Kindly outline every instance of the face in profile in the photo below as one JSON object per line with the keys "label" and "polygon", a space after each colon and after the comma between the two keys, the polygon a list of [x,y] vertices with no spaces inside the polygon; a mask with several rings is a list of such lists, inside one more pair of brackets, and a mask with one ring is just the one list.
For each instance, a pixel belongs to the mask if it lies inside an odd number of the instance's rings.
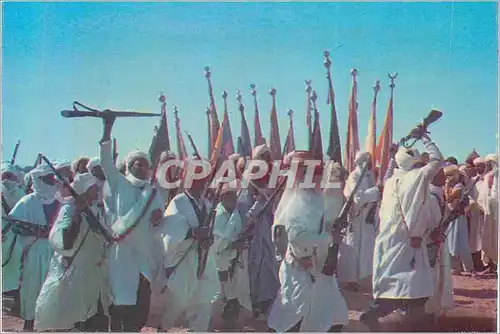
{"label": "face in profile", "polygon": [[142,180],[147,180],[149,177],[149,167],[150,169],[149,162],[144,158],[139,158],[135,160],[134,160],[131,166],[130,167],[130,173],[135,177]]}

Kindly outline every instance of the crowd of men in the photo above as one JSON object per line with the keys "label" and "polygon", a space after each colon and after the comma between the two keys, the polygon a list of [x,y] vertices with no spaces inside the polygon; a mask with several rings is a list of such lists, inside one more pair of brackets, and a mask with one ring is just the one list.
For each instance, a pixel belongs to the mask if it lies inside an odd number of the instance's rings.
{"label": "crowd of men", "polygon": [[[237,178],[207,191],[210,177],[192,180],[190,188],[182,185],[189,176],[186,167],[166,177],[181,180],[179,189],[159,189],[148,154],[138,151],[128,154],[121,168],[114,163],[110,137],[114,118],[104,118],[105,128],[101,141],[99,157],[54,162],[55,169],[71,186],[77,196],[56,175],[49,164],[43,163],[25,175],[10,163],[2,163],[2,208],[3,294],[13,296],[17,306],[11,311],[24,319],[24,330],[139,331],[147,324],[152,296],[163,301],[161,321],[153,326],[166,331],[182,320],[190,330],[200,332],[211,331],[215,301],[222,305],[222,317],[228,326],[237,322],[243,308],[253,313],[253,317],[266,319],[270,331],[340,332],[348,322],[348,306],[339,289],[359,290],[361,281],[372,276],[373,303],[359,320],[373,330],[377,329],[379,319],[395,311],[405,314],[408,321],[420,321],[453,308],[452,274],[470,273],[474,279],[487,272],[496,273],[498,241],[497,192],[497,154],[472,158],[460,165],[455,158],[444,159],[437,145],[425,134],[421,139],[426,148],[426,154],[412,148],[393,146],[389,168],[382,183],[376,183],[376,169],[368,152],[359,152],[355,158],[356,168],[347,176],[339,163],[317,165],[313,172],[314,188],[301,188],[309,167],[305,162],[314,159],[311,151],[293,151],[284,163],[273,161],[266,145],[255,146],[251,157],[232,156]],[[261,160],[270,165],[278,163],[285,170],[293,160],[298,163],[293,187],[281,189],[269,186],[270,173],[253,180],[248,187],[241,187],[247,159]],[[337,228],[337,218],[348,198],[352,199],[345,234]],[[323,189],[321,181],[326,169],[330,179],[344,186],[340,188]],[[111,240],[96,226],[96,222],[111,230]],[[176,157],[170,152],[163,152],[160,163]],[[215,214],[213,229],[205,224]],[[327,269],[335,262],[334,271]]]}

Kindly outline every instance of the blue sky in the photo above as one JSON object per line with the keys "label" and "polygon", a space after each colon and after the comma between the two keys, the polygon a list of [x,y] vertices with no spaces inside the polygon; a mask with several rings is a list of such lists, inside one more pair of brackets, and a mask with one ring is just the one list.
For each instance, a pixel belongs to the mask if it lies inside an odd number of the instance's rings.
{"label": "blue sky", "polygon": [[[330,115],[326,102],[327,86],[322,54],[325,49],[332,50],[332,68],[341,137],[346,136],[348,104],[351,85],[350,69],[356,67],[359,71],[358,81],[360,142],[364,145],[375,79],[383,81],[378,106],[378,134],[382,128],[389,97],[387,72],[398,72],[395,94],[395,139],[402,137],[433,108],[440,108],[445,116],[430,131],[445,155],[454,155],[463,159],[473,147],[484,155],[496,150],[498,91],[497,76],[497,3],[157,3],[3,3],[3,109],[2,136],[5,158],[9,158],[18,138],[22,141],[18,156],[19,164],[32,164],[39,150],[52,159],[72,159],[78,155],[97,156],[102,127],[99,119],[63,119],[58,112],[70,108],[74,100],[100,108],[159,112],[161,106],[156,97],[163,91],[167,95],[171,141],[175,145],[172,105],[178,105],[183,130],[190,132],[203,154],[206,150],[206,107],[209,101],[203,67],[211,66],[220,117],[222,121],[222,91],[228,89],[231,124],[234,138],[240,133],[240,120],[236,98],[236,88],[243,91],[247,117],[253,137],[253,104],[248,85],[257,84],[264,134],[269,135],[270,88],[276,87],[281,138],[283,142],[288,127],[287,108],[293,108],[297,147],[303,149],[307,146],[305,121],[306,99],[304,80],[311,79],[317,92],[325,149],[327,145]],[[117,119],[114,130],[121,159],[132,149],[148,149],[156,119]]]}

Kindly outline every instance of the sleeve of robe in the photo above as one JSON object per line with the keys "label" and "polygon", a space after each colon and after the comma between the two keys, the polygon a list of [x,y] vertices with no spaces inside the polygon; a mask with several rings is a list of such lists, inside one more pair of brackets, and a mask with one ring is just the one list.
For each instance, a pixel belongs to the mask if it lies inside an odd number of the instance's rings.
{"label": "sleeve of robe", "polygon": [[383,180],[384,185],[386,181],[393,175],[394,171],[397,166],[397,164],[394,158],[391,158],[389,162],[388,169],[387,169],[383,179]]}
{"label": "sleeve of robe", "polygon": [[312,247],[321,246],[326,243],[327,245],[329,241],[329,235],[325,233],[320,234],[312,231],[308,231],[298,222],[291,221],[286,225],[288,225],[287,234],[290,246],[293,252],[296,257],[301,258],[311,256],[312,252]]}
{"label": "sleeve of robe", "polygon": [[227,230],[228,219],[228,215],[220,203],[217,208],[216,216],[215,218],[213,234],[214,234],[214,243],[213,247],[214,247],[217,253],[220,253],[227,249],[231,241],[231,235],[228,235]]}
{"label": "sleeve of robe", "polygon": [[63,235],[64,231],[71,227],[74,209],[73,205],[68,204],[63,206],[59,212],[58,216],[50,232],[49,237],[49,241],[51,245],[55,252],[67,257],[73,256],[75,250],[72,248],[68,250],[65,250],[64,247]]}
{"label": "sleeve of robe", "polygon": [[112,148],[111,141],[107,141],[102,143],[101,142],[100,155],[100,160],[102,169],[112,194],[116,194],[120,183],[127,182],[125,178],[119,171],[115,165],[112,154]]}
{"label": "sleeve of robe", "polygon": [[164,248],[164,262],[166,267],[174,265],[180,260],[178,252],[179,245],[185,241],[190,227],[188,219],[182,213],[178,206],[179,202],[179,197],[177,197],[169,204],[165,212],[165,223],[162,225],[160,233]]}
{"label": "sleeve of robe", "polygon": [[431,141],[424,140],[424,144],[429,154],[429,162],[425,166],[421,168],[421,172],[422,172],[426,182],[430,183],[437,174],[441,168],[442,160],[443,162],[443,157],[439,149],[435,143]]}

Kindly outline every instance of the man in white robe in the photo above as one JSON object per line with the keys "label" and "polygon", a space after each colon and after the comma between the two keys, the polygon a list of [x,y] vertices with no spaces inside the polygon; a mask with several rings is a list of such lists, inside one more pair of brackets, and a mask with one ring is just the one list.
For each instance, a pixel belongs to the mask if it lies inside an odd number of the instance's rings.
{"label": "man in white robe", "polygon": [[221,201],[217,207],[214,229],[214,244],[211,249],[214,253],[221,286],[221,298],[224,303],[222,316],[228,326],[233,325],[238,320],[241,306],[251,312],[252,310],[252,305],[250,297],[250,286],[248,272],[248,246],[247,241],[239,237],[244,228],[242,214],[236,209],[239,190],[238,183],[233,181],[224,185],[221,194]]}
{"label": "man in white robe", "polygon": [[105,239],[99,233],[91,230],[87,218],[80,212],[87,204],[101,225],[105,226],[105,217],[103,209],[98,207],[100,199],[97,179],[89,173],[76,174],[75,179],[71,186],[79,196],[75,204],[65,204],[61,209],[58,217],[49,235],[49,240],[55,251],[50,270],[38,296],[36,310],[36,330],[63,330],[75,327],[81,331],[108,331],[108,308],[107,273],[105,257]]}
{"label": "man in white robe", "polygon": [[485,171],[485,162],[484,158],[478,157],[473,161],[477,176],[466,181],[466,187],[469,188],[476,182],[469,196],[470,200],[470,205],[467,210],[469,233],[469,244],[474,267],[477,272],[483,271],[485,268],[481,260],[482,240],[484,225],[485,208],[481,204],[486,203],[487,192],[485,192],[485,186],[486,182],[484,177]]}
{"label": "man in white robe", "polygon": [[[13,315],[19,315],[19,289],[20,267],[22,252],[22,246],[18,241],[18,237],[12,230],[13,223],[3,219],[2,224],[2,293],[6,296],[12,297],[13,303],[10,310]],[[25,194],[23,188],[20,182],[19,176],[15,168],[12,164],[6,162],[1,164],[2,192],[2,215],[4,218]]]}
{"label": "man in white robe", "polygon": [[[58,174],[61,176],[69,183],[73,182],[74,175],[71,169],[71,163],[67,160],[59,160],[52,162]],[[69,204],[73,199],[68,189],[63,185],[65,184],[57,180],[58,182],[57,184],[58,190],[56,194],[56,199],[63,204]]]}
{"label": "man in white robe", "polygon": [[440,169],[443,158],[438,148],[426,134],[422,139],[429,154],[429,163],[423,167],[414,167],[422,165],[419,152],[415,149],[399,148],[395,158],[398,167],[393,176],[386,181],[380,209],[380,222],[379,233],[376,237],[373,264],[373,277],[372,281],[374,301],[369,310],[361,315],[360,321],[367,325],[371,330],[377,327],[379,318],[386,316],[395,310],[404,307],[408,308],[408,315],[411,320],[416,319],[424,314],[426,300],[434,294],[433,274],[430,266],[426,247],[421,243],[428,224],[422,220],[422,213],[421,209],[430,196],[429,185]]}
{"label": "man in white robe", "polygon": [[485,208],[484,215],[484,231],[482,237],[482,248],[484,254],[487,259],[488,267],[488,271],[495,274],[497,270],[498,256],[498,200],[497,196],[498,192],[497,186],[498,178],[497,155],[491,154],[484,158],[488,169],[492,169],[485,174],[485,182],[481,191],[481,206]]}
{"label": "man in white robe", "polygon": [[[185,182],[191,175],[187,173],[189,168],[184,168],[182,175],[184,191],[176,196],[170,203],[165,212],[166,222],[161,231],[164,249],[163,269],[164,287],[161,292],[166,300],[165,310],[160,327],[166,330],[172,328],[184,311],[190,331],[199,332],[209,332],[212,312],[212,305],[220,291],[217,269],[213,252],[208,252],[206,267],[201,277],[197,278],[197,269],[199,264],[201,252],[211,248],[213,241],[209,227],[203,225],[209,213],[210,208],[206,200],[202,196],[208,178],[193,180],[191,186]],[[196,166],[195,173],[202,173],[201,166]]]}
{"label": "man in white robe", "polygon": [[60,207],[60,203],[54,198],[57,191],[55,177],[53,171],[46,165],[40,165],[30,172],[33,182],[34,193],[25,196],[16,204],[9,214],[10,218],[20,220],[32,224],[33,229],[29,230],[18,228],[14,222],[14,227],[19,235],[19,241],[23,248],[21,262],[20,285],[21,317],[25,320],[23,330],[30,331],[34,329],[35,309],[37,298],[48,271],[50,262],[54,251],[50,245],[48,239],[50,228],[54,223],[57,217]]}
{"label": "man in white robe", "polygon": [[113,159],[111,137],[111,131],[115,118],[110,116],[103,119],[104,125],[104,134],[101,140],[100,163],[112,196],[112,205],[108,208],[113,210],[111,228],[117,240],[109,247],[108,258],[108,276],[112,302],[110,310],[111,324],[111,331],[139,332],[146,322],[149,311],[151,290],[150,283],[157,276],[161,261],[161,242],[155,235],[158,226],[162,224],[164,207],[163,201],[156,188],[150,183],[151,166],[148,156],[144,152],[136,151],[129,153],[125,160],[127,171],[125,176],[118,171]]}
{"label": "man in white robe", "polygon": [[279,225],[284,227],[288,242],[283,261],[281,263],[279,275],[281,287],[270,311],[268,322],[269,328],[277,332],[340,332],[344,326],[349,322],[347,305],[338,288],[336,277],[323,274],[323,268],[327,259],[330,237],[327,228],[328,223],[325,218],[328,214],[323,192],[320,185],[323,175],[321,168],[315,168],[313,180],[316,188],[310,189],[299,189],[299,184],[303,182],[307,167],[299,163],[308,160],[315,160],[311,151],[295,151],[293,159],[298,161],[299,165],[297,170],[295,187],[291,189],[286,189],[281,201],[276,211],[274,228]]}
{"label": "man in white robe", "polygon": [[[174,166],[170,167],[165,171],[165,175],[160,175],[159,173],[164,170],[160,167],[168,161],[176,159],[176,155],[170,151],[165,151],[161,153],[159,160],[157,172],[157,179],[163,178],[170,183],[174,183],[177,178],[177,168]],[[167,189],[160,187],[159,191],[163,200],[165,204],[165,209],[168,205],[168,204],[175,194],[171,194],[177,192],[177,189]]]}
{"label": "man in white robe", "polygon": [[75,159],[71,164],[71,169],[73,173],[73,174],[84,173],[88,173],[87,165],[90,159],[90,158],[83,156]]}
{"label": "man in white robe", "polygon": [[454,304],[453,289],[453,285],[451,271],[451,257],[449,252],[447,243],[442,240],[435,240],[440,238],[432,233],[442,233],[438,229],[446,209],[444,195],[444,188],[446,177],[442,168],[430,185],[430,196],[425,209],[428,214],[428,223],[429,233],[425,240],[428,251],[429,259],[434,277],[435,287],[434,294],[426,303],[426,313],[432,314],[438,316],[447,311],[451,310]]}
{"label": "man in white robe", "polygon": [[347,288],[354,291],[359,289],[359,282],[372,275],[373,254],[376,231],[375,228],[375,212],[377,204],[381,197],[379,189],[376,185],[376,181],[371,166],[372,157],[370,153],[366,152],[358,152],[355,158],[356,168],[350,174],[347,180],[344,190],[344,196],[348,199],[361,175],[363,166],[368,162],[368,169],[354,197],[354,201],[349,218],[349,225],[345,239],[339,248],[338,277],[338,282],[347,283]]}

